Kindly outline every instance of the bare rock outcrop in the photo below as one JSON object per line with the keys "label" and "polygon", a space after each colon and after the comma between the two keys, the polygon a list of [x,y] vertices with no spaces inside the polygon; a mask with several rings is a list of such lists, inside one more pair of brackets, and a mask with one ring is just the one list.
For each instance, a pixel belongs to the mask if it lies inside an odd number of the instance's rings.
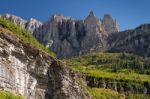
{"label": "bare rock outcrop", "polygon": [[104,31],[108,34],[115,33],[113,32],[118,32],[119,31],[118,26],[118,22],[117,24],[116,20],[115,20],[110,16],[112,15],[107,14],[105,15],[104,16],[102,20],[102,27]]}
{"label": "bare rock outcrop", "polygon": [[42,23],[41,22],[36,20],[36,19],[31,18],[31,19],[28,20],[25,24],[25,29],[26,29],[32,34],[35,30],[36,29],[40,27],[41,25],[42,27]]}
{"label": "bare rock outcrop", "polygon": [[26,21],[20,17],[10,14],[6,14],[4,15],[0,15],[1,18],[7,19],[11,21],[15,24],[23,28],[25,28],[25,25]]}
{"label": "bare rock outcrop", "polygon": [[37,49],[30,45],[23,42],[15,36],[11,35],[12,33],[9,31],[0,27],[0,90],[2,90],[14,92],[21,95],[26,99],[89,99],[89,98],[84,90],[82,89],[77,80],[77,75],[72,72],[67,66],[58,60],[51,57],[45,53],[40,51],[41,50]]}
{"label": "bare rock outcrop", "polygon": [[0,17],[5,19],[9,20],[18,26],[22,28],[27,30],[28,31],[32,34],[33,33],[35,29],[40,28],[38,27],[42,26],[42,22],[39,21],[33,18],[31,18],[28,20],[27,21],[23,19],[20,17],[16,16],[12,14],[6,14],[4,15],[0,15]]}
{"label": "bare rock outcrop", "polygon": [[26,21],[22,19],[19,17],[12,15],[3,15],[4,18],[8,19],[31,32],[39,42],[43,44],[48,48],[56,53],[58,58],[67,58],[81,55],[82,54],[95,51],[104,51],[106,48],[106,39],[110,33],[111,34],[113,32],[118,32],[117,22],[109,15],[105,15],[103,19],[101,20],[96,17],[92,11],[91,11],[87,17],[83,20],[76,20],[70,17],[66,17],[62,15],[53,15],[50,19],[50,20],[42,24],[42,23],[34,19],[30,19],[29,21]]}
{"label": "bare rock outcrop", "polygon": [[110,17],[107,18],[107,17],[102,20],[101,20],[97,18],[96,17],[92,11],[91,11],[87,17],[86,16],[85,20],[76,20],[70,17],[66,17],[62,15],[53,15],[50,20],[41,27],[35,30],[33,34],[38,40],[46,46],[49,46],[49,50],[50,49],[55,52],[59,58],[66,58],[76,56],[78,56],[82,54],[94,51],[103,51],[106,47],[106,39],[109,33],[110,34],[112,32],[116,32],[118,31],[116,21],[114,20]]}
{"label": "bare rock outcrop", "polygon": [[148,57],[146,56],[150,56],[150,42],[149,44],[150,40],[150,24],[143,24],[136,28],[135,29],[123,31],[124,32],[113,33],[109,36],[107,41],[108,47],[107,49],[110,51],[121,51],[133,53],[143,56]]}

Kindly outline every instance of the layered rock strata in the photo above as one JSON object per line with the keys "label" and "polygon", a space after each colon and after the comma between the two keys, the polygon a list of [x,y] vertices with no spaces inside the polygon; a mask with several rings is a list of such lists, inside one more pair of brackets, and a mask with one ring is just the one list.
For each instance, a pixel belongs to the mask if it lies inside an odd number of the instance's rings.
{"label": "layered rock strata", "polygon": [[77,82],[77,76],[64,64],[58,60],[54,59],[45,53],[23,42],[19,39],[17,37],[13,36],[11,32],[7,30],[0,27],[0,90],[11,91],[9,92],[14,92],[21,95],[26,99],[87,99],[89,98]]}

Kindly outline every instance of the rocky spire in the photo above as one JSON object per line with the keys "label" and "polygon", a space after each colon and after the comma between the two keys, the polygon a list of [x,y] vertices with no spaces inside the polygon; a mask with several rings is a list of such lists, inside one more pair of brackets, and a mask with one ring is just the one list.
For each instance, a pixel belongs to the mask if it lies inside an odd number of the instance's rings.
{"label": "rocky spire", "polygon": [[90,11],[89,15],[92,16],[94,16],[94,12],[92,11]]}
{"label": "rocky spire", "polygon": [[[66,58],[76,56],[80,54],[81,53],[87,53],[91,51],[100,51],[104,49],[106,44],[105,40],[109,34],[112,32],[117,31],[116,28],[115,22],[110,15],[105,15],[103,19],[103,20],[98,19],[95,15],[93,11],[90,11],[88,16],[84,20],[78,21],[80,20],[75,20],[70,17],[66,17],[62,15],[54,15],[52,16],[50,21],[46,22],[49,24],[45,24],[39,29],[39,33],[38,30],[35,34],[37,35],[35,36],[41,43],[43,42],[46,47],[57,53],[57,56],[60,58]],[[102,23],[103,21],[103,25],[102,27]]]}
{"label": "rocky spire", "polygon": [[95,16],[93,11],[90,11],[89,15],[87,16],[85,20],[92,19],[96,19],[97,20],[96,16]]}
{"label": "rocky spire", "polygon": [[40,28],[38,27],[42,26],[42,23],[39,21],[33,18],[30,18],[29,21],[28,20],[25,24],[25,28],[32,34],[36,28]]}
{"label": "rocky spire", "polygon": [[25,27],[25,25],[26,21],[20,17],[16,16],[12,14],[7,14],[0,16],[5,19],[7,19],[11,21],[15,24],[23,28]]}
{"label": "rocky spire", "polygon": [[[16,20],[13,22],[16,22],[18,24],[23,23],[23,26],[25,26],[25,30],[26,29],[31,32],[40,43],[42,43],[48,48],[55,52],[59,58],[64,58],[73,57],[78,55],[82,53],[87,53],[91,51],[100,51],[104,49],[106,44],[106,39],[110,33],[115,32],[119,31],[118,30],[116,21],[109,15],[105,15],[103,19],[101,20],[96,17],[93,11],[90,11],[88,16],[83,20],[76,20],[71,17],[67,17],[62,15],[53,15],[50,20],[43,24],[40,22],[32,18],[28,21],[24,21],[22,22],[20,18],[10,18],[11,15],[6,15],[6,18]],[[19,20],[20,22],[16,21]]]}
{"label": "rocky spire", "polygon": [[90,11],[89,15],[85,18],[84,22],[86,27],[90,28],[91,26],[95,27],[97,24],[99,20],[97,19],[93,12],[94,11]]}
{"label": "rocky spire", "polygon": [[102,27],[104,31],[108,34],[112,33],[113,32],[118,32],[119,30],[118,31],[118,26],[116,20],[115,20],[110,16],[112,15],[107,14],[105,15],[104,16],[102,20]]}
{"label": "rocky spire", "polygon": [[65,20],[74,19],[68,16],[67,17],[62,14],[55,14],[51,16],[53,17],[50,18],[51,21],[62,22],[60,21]]}

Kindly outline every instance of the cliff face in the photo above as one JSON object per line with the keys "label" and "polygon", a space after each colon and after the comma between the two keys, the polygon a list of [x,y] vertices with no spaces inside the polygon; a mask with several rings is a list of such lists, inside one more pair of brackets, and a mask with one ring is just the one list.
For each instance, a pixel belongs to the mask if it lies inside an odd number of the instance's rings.
{"label": "cliff face", "polygon": [[41,25],[42,27],[42,23],[40,21],[36,21],[38,20],[32,18],[28,20],[27,21],[23,19],[20,17],[10,14],[6,14],[4,15],[0,15],[1,18],[7,19],[11,21],[15,24],[22,28],[24,28],[32,34],[35,29],[40,27]]}
{"label": "cliff face", "polygon": [[56,53],[58,58],[67,58],[76,56],[80,56],[82,54],[91,52],[108,51],[123,51],[130,52],[144,56],[149,56],[150,54],[150,50],[149,52],[150,47],[149,42],[149,33],[150,29],[149,24],[142,25],[132,30],[127,30],[122,32],[118,32],[118,26],[116,20],[115,20],[109,15],[104,15],[103,19],[97,19],[93,12],[90,12],[88,16],[83,20],[76,20],[70,17],[66,17],[61,15],[53,15],[50,20],[45,23],[42,24],[42,23],[34,19],[30,19],[29,21],[26,21],[16,16],[7,14],[2,16],[3,18],[8,19],[12,21],[16,24],[24,28],[25,28],[32,33],[39,42],[43,44],[48,48]]}
{"label": "cliff face", "polygon": [[112,32],[118,32],[117,24],[116,21],[113,20],[110,15],[105,16],[104,19],[101,20],[97,18],[96,17],[93,12],[89,12],[91,13],[84,19],[86,20],[74,20],[73,18],[69,17],[65,17],[61,15],[56,15],[52,16],[51,20],[46,23],[41,27],[35,30],[33,34],[37,39],[50,49],[57,53],[58,57],[61,58],[66,58],[76,56],[78,56],[84,53],[86,53],[94,51],[101,51],[105,49],[106,41],[107,36]]}
{"label": "cliff face", "polygon": [[104,17],[102,21],[102,27],[105,32],[107,32],[107,34],[112,34],[110,33],[118,32],[118,25],[115,19],[114,21],[113,19],[110,15],[106,14],[108,15],[104,15]]}
{"label": "cliff face", "polygon": [[108,38],[108,50],[111,51],[122,51],[138,54],[144,56],[150,56],[150,42],[149,44],[150,40],[150,24],[145,24],[141,25],[135,29],[131,30],[123,31],[124,32],[112,33]]}
{"label": "cliff face", "polygon": [[0,90],[4,90],[14,92],[21,95],[25,97],[25,99],[88,99],[88,98],[83,90],[79,85],[77,82],[77,76],[62,63],[59,61],[50,57],[50,56],[31,46],[30,45],[23,42],[9,31],[5,29],[0,27]]}
{"label": "cliff face", "polygon": [[26,21],[16,16],[7,14],[2,16],[3,18],[11,20],[11,21],[20,26],[26,29],[32,33],[37,39],[38,41],[42,43],[48,48],[55,52],[59,58],[67,58],[75,56],[78,56],[85,53],[96,51],[101,51],[105,50],[106,46],[106,39],[110,33],[111,34],[113,32],[118,32],[118,29],[116,21],[109,15],[105,15],[103,19],[101,20],[97,18],[96,17],[92,11],[91,11],[87,17],[83,20],[76,20],[70,17],[66,17],[61,15],[53,15],[50,20],[43,24],[40,22],[34,19],[30,19],[29,21]]}

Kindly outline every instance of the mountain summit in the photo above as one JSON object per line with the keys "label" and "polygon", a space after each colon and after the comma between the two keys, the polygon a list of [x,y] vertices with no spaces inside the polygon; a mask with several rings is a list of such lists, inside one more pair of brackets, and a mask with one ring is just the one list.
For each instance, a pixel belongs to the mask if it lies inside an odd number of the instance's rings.
{"label": "mountain summit", "polygon": [[76,20],[70,17],[66,17],[62,15],[56,15],[52,16],[51,20],[45,23],[40,27],[36,29],[33,33],[33,34],[39,41],[45,45],[45,46],[50,45],[49,48],[56,53],[59,58],[65,58],[69,57],[78,56],[84,53],[85,53],[93,51],[100,51],[105,49],[105,40],[110,33],[111,35],[111,32],[118,32],[118,28],[116,22],[116,21],[111,18],[105,18],[101,20],[97,18],[94,14],[95,13],[91,11],[87,17],[83,20]]}
{"label": "mountain summit", "polygon": [[[67,58],[72,57],[79,56],[83,54],[91,52],[108,51],[122,51],[130,52],[144,56],[149,56],[149,39],[150,38],[143,36],[148,34],[149,30],[150,29],[148,24],[146,24],[142,25],[137,28],[132,30],[128,30],[121,32],[119,32],[118,25],[116,20],[112,18],[112,16],[108,14],[105,14],[103,18],[99,19],[95,16],[94,12],[90,11],[89,15],[83,20],[75,20],[74,18],[61,15],[53,15],[50,20],[44,23],[38,21],[34,19],[31,19],[27,21],[21,18],[11,14],[1,15],[1,17],[10,20],[14,23],[23,28],[27,29],[39,42],[43,44],[48,48],[56,53],[58,58]],[[140,35],[142,36],[137,36]]]}
{"label": "mountain summit", "polygon": [[118,32],[118,28],[116,20],[115,20],[109,15],[104,15],[103,19],[102,20],[97,18],[92,10],[89,14],[84,20],[75,20],[74,18],[70,17],[66,17],[62,15],[53,15],[50,20],[44,23],[38,21],[34,19],[29,19],[31,20],[26,21],[23,19],[14,15],[12,15],[8,14],[0,16],[2,17],[10,20],[19,26],[26,29],[33,34],[38,41],[42,43],[48,48],[56,53],[58,58],[66,58],[71,57],[78,56],[85,53],[97,51],[102,51],[106,49],[106,39],[111,33]]}

